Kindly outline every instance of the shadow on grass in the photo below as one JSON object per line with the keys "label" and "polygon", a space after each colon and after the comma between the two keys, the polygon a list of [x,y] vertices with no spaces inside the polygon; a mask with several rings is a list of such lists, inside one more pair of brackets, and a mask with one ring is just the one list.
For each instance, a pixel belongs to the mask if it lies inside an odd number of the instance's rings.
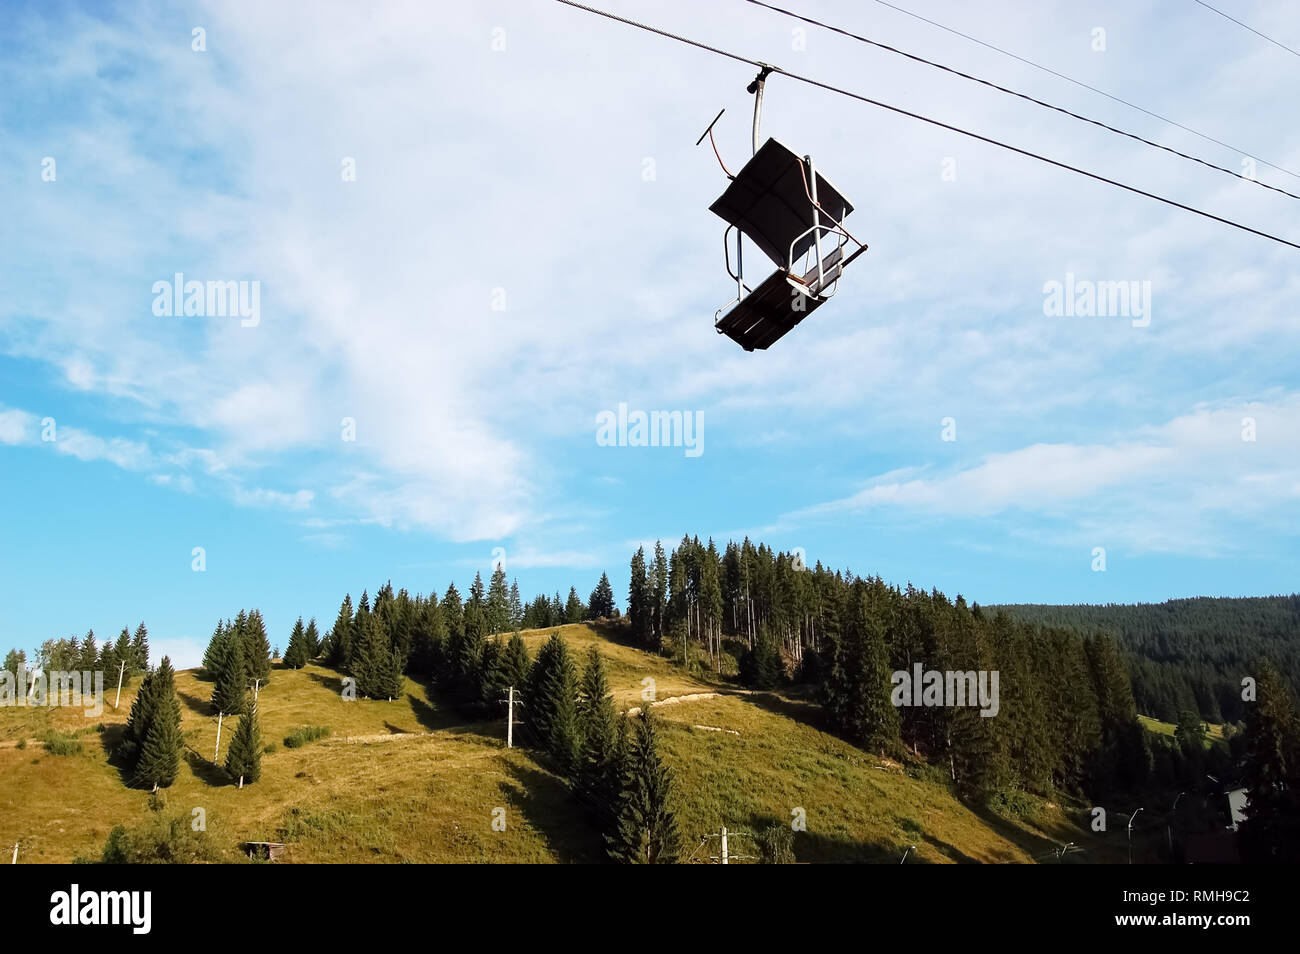
{"label": "shadow on grass", "polygon": [[188,709],[199,715],[205,716],[211,716],[216,714],[211,705],[210,700],[201,698],[192,694],[181,691],[176,692]]}
{"label": "shadow on grass", "polygon": [[315,682],[329,689],[335,693],[341,695],[343,690],[343,680],[341,676],[327,674],[315,672],[311,672],[308,677]]}
{"label": "shadow on grass", "polygon": [[193,749],[187,747],[184,753],[184,760],[189,767],[194,777],[211,787],[219,787],[232,784],[232,780],[223,767],[215,764]]}
{"label": "shadow on grass", "polygon": [[[898,864],[908,846],[891,842],[866,842],[835,835],[804,831],[792,833],[792,848],[796,864],[829,864],[842,863],[865,864]],[[790,818],[783,819],[768,815],[752,815],[739,833],[729,838],[729,854],[743,863],[761,863],[760,835],[772,827],[789,829]],[[714,838],[701,845],[697,842],[686,847],[682,854],[683,861],[689,856],[696,862],[709,860],[719,854],[718,839]],[[909,863],[914,859],[909,854]]]}
{"label": "shadow on grass", "polygon": [[419,724],[428,731],[452,730],[465,727],[466,720],[458,716],[447,707],[442,705],[435,706],[419,698],[414,693],[407,693],[408,701]]}
{"label": "shadow on grass", "polygon": [[770,691],[757,691],[737,696],[766,711],[779,715],[829,734],[834,734],[822,706],[809,699],[794,698],[787,694],[780,694]]}
{"label": "shadow on grass", "polygon": [[500,782],[498,787],[513,809],[521,814],[529,825],[543,836],[548,850],[562,863],[594,863],[606,860],[603,840],[571,790],[556,777],[532,767],[507,762],[505,769],[510,778]]}

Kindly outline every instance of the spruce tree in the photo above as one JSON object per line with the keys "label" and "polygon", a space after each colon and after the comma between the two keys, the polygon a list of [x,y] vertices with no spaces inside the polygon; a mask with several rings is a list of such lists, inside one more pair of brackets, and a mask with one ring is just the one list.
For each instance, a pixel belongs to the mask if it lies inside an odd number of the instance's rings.
{"label": "spruce tree", "polygon": [[762,626],[752,648],[745,651],[739,665],[739,674],[743,683],[752,688],[766,690],[774,689],[779,686],[784,675],[784,666],[776,640],[766,625]]}
{"label": "spruce tree", "polygon": [[82,643],[78,668],[85,671],[95,671],[98,665],[99,653],[93,628],[87,634]]}
{"label": "spruce tree", "polygon": [[484,641],[477,674],[479,709],[485,716],[495,712],[499,707],[500,700],[505,697],[508,688],[505,666],[505,648],[497,636]]}
{"label": "spruce tree", "polygon": [[558,633],[554,633],[542,647],[531,670],[529,688],[526,698],[530,722],[535,728],[540,741],[559,763],[564,776],[572,778],[579,762],[580,750],[576,708],[578,685],[577,672],[566,645]]}
{"label": "spruce tree", "polygon": [[672,796],[671,774],[658,756],[655,721],[646,707],[635,720],[633,736],[624,749],[621,792],[615,834],[608,840],[610,857],[625,863],[674,863],[677,859],[680,842],[675,815],[668,806]]}
{"label": "spruce tree", "polygon": [[450,583],[444,593],[442,604],[443,617],[449,639],[458,639],[463,634],[464,624],[464,608],[461,596],[454,583]]}
{"label": "spruce tree", "polygon": [[151,691],[153,712],[134,769],[134,777],[137,782],[154,790],[172,785],[178,774],[183,741],[180,728],[180,710],[175,691],[174,672],[169,658],[164,656],[157,670],[146,676],[146,680],[152,683]]}
{"label": "spruce tree", "polygon": [[650,608],[650,586],[648,581],[644,547],[639,547],[631,558],[628,603],[628,615],[634,640],[640,645],[648,645],[651,631]]}
{"label": "spruce tree", "polygon": [[354,618],[353,605],[349,594],[345,596],[328,638],[329,646],[326,662],[333,669],[346,670],[351,663]]}
{"label": "spruce tree", "polygon": [[256,782],[260,777],[262,748],[256,704],[249,704],[246,714],[242,716],[229,747],[225,764],[226,771],[233,778],[238,779],[238,787],[242,789],[245,782]]}
{"label": "spruce tree", "polygon": [[155,680],[153,674],[147,674],[140,684],[130,709],[126,725],[116,753],[131,777],[134,773],[141,751],[158,711],[158,695],[155,691]]}
{"label": "spruce tree", "polygon": [[493,572],[488,589],[485,611],[488,631],[493,634],[503,632],[510,626],[510,595],[503,566],[498,563]]}
{"label": "spruce tree", "polygon": [[402,685],[403,662],[399,652],[393,648],[377,615],[373,613],[358,617],[359,627],[352,668],[358,693],[369,698],[391,700],[400,694]]}
{"label": "spruce tree", "polygon": [[524,611],[517,580],[512,581],[508,597],[509,615],[508,626],[517,630],[523,623]]}
{"label": "spruce tree", "polygon": [[447,635],[441,607],[436,596],[431,594],[418,610],[415,623],[411,657],[408,671],[422,677],[432,676],[436,681],[445,664],[445,654]]}
{"label": "spruce tree", "polygon": [[314,616],[308,622],[305,632],[308,661],[316,658],[320,655],[321,649],[321,641]]}
{"label": "spruce tree", "polygon": [[246,690],[246,669],[244,659],[244,641],[232,632],[228,632],[217,648],[218,658],[213,660],[215,680],[211,703],[215,710],[223,714],[237,714],[244,709]]}
{"label": "spruce tree", "polygon": [[131,649],[135,667],[140,672],[145,672],[149,670],[149,650],[148,633],[143,620],[138,626],[132,640]]}
{"label": "spruce tree", "polygon": [[614,708],[603,661],[595,645],[589,647],[586,664],[580,685],[577,712],[578,733],[582,741],[582,755],[578,783],[597,807],[599,827],[606,836],[615,834],[619,808],[622,741],[625,733]]}
{"label": "spruce tree", "polygon": [[138,670],[136,663],[136,659],[131,646],[131,635],[125,626],[113,646],[113,657],[114,667],[113,676],[121,675],[122,685],[127,685]]}
{"label": "spruce tree", "polygon": [[255,609],[248,614],[243,631],[244,637],[244,655],[247,681],[251,684],[255,682],[264,687],[269,680],[271,649],[261,613]]}
{"label": "spruce tree", "polygon": [[1245,747],[1242,782],[1247,790],[1246,819],[1240,826],[1245,861],[1255,863],[1295,863],[1300,861],[1300,718],[1293,698],[1280,674],[1269,660],[1256,666],[1255,701],[1246,705]]}
{"label": "spruce tree", "polygon": [[219,620],[203,656],[202,667],[206,675],[210,678],[215,679],[225,652],[225,641],[228,636],[228,629],[225,622]]}
{"label": "spruce tree", "polygon": [[582,622],[586,615],[586,608],[583,604],[575,588],[571,587],[565,606],[565,622],[572,624]]}
{"label": "spruce tree", "polygon": [[884,754],[893,754],[899,742],[899,715],[891,700],[891,675],[884,639],[884,625],[880,614],[872,610],[870,589],[864,581],[858,581],[854,585],[842,634],[836,642],[828,683],[827,708],[832,719],[841,732],[865,748]]}
{"label": "spruce tree", "polygon": [[511,637],[504,650],[502,660],[502,673],[508,687],[513,686],[517,692],[522,692],[528,684],[529,672],[532,663],[525,643],[521,635],[517,631]]}
{"label": "spruce tree", "polygon": [[287,648],[282,658],[284,665],[292,669],[301,669],[309,661],[309,649],[306,631],[300,616],[292,629]]}
{"label": "spruce tree", "polygon": [[606,573],[602,573],[601,577],[589,600],[589,616],[593,619],[612,618],[615,614],[613,591]]}

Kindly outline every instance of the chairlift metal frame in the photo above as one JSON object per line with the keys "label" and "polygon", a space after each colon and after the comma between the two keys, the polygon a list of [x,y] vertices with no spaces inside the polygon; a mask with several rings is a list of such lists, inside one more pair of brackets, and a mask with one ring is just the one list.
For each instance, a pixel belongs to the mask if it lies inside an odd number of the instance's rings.
{"label": "chairlift metal frame", "polygon": [[[843,223],[854,207],[818,170],[810,155],[801,158],[786,146],[771,137],[760,147],[760,124],[765,81],[774,68],[764,65],[747,90],[755,96],[751,158],[734,177],[725,168],[713,137],[713,128],[726,110],[721,110],[697,141],[698,146],[708,135],[719,162],[731,183],[709,209],[728,223],[723,235],[724,269],[736,285],[736,295],[714,312],[715,329],[736,341],[747,351],[767,349],[837,292],[844,269],[868,247],[849,234]],[[755,287],[746,284],[744,276],[743,239],[747,238],[778,267]],[[737,260],[734,272],[730,260],[730,237],[734,230]],[[834,244],[829,253],[823,256],[823,240]]]}

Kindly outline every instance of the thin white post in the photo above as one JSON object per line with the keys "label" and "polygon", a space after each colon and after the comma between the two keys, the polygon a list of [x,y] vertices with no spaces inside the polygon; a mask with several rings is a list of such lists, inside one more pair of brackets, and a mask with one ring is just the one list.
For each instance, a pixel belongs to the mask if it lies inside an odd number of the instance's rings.
{"label": "thin white post", "polygon": [[222,721],[224,713],[219,712],[219,720],[216,741],[216,745],[214,749],[214,755],[213,762],[216,763],[218,758]]}
{"label": "thin white post", "polygon": [[728,845],[728,835],[727,830],[724,825],[721,829],[721,864],[725,865],[729,864]]}
{"label": "thin white post", "polygon": [[120,694],[124,672],[124,660],[120,661],[119,680],[117,686],[117,690],[115,698],[114,709],[117,710],[120,699]]}
{"label": "thin white post", "polygon": [[514,688],[509,686],[508,703],[507,743],[507,749],[512,748],[513,732],[513,706]]}

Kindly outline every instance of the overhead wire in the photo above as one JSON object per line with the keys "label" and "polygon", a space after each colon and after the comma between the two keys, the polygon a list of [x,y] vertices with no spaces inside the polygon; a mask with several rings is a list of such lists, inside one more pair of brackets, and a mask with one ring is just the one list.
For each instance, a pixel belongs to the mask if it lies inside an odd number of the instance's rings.
{"label": "overhead wire", "polygon": [[1299,195],[1194,155],[1186,153],[1107,123],[963,71],[926,58],[834,25],[761,0],[745,0],[745,2],[835,33],[957,76],[1084,122],[1226,174],[1269,190],[1281,193],[1293,199],[1300,200]]}
{"label": "overhead wire", "polygon": [[1236,24],[1276,46],[1300,58],[1300,52],[1267,35],[1206,2],[1202,0],[1193,0],[1199,5]]}
{"label": "overhead wire", "polygon": [[954,132],[1139,195],[1295,249],[1300,250],[1300,244],[1172,199],[1143,189],[969,130],[800,74],[767,64],[757,60],[572,0],[556,0],[556,2],[737,61],[789,77],[794,80]]}

